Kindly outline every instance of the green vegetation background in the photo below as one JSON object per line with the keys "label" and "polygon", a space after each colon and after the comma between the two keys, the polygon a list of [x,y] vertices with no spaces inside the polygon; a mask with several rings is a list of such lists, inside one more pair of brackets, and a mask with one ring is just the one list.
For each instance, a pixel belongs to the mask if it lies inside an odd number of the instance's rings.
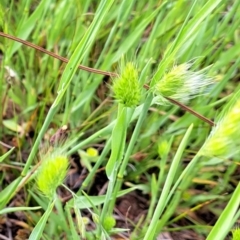
{"label": "green vegetation background", "polygon": [[[136,109],[127,109],[128,120],[133,116],[126,131],[126,142],[123,143],[124,155],[128,157],[123,180],[114,191],[115,181],[106,198],[86,196],[81,190],[89,191],[94,183],[95,171],[106,166],[111,150],[118,145],[111,140],[115,135],[113,128],[118,120],[118,103],[114,100],[111,88],[112,78],[78,69],[79,64],[109,72],[120,73],[124,63],[132,61],[138,70],[141,84],[153,85],[176,64],[193,62],[193,70],[199,70],[208,67],[208,74],[216,79],[216,83],[209,91],[208,95],[200,96],[187,103],[194,110],[215,121],[237,88],[239,80],[240,52],[240,1],[208,0],[192,1],[186,0],[158,1],[154,0],[142,1],[107,1],[71,0],[66,1],[48,0],[10,0],[2,0],[0,4],[0,27],[2,32],[21,38],[71,60],[67,65],[54,58],[6,38],[0,37],[1,65],[0,92],[1,96],[0,113],[1,130],[0,135],[1,142],[16,147],[13,151],[4,156],[8,149],[6,145],[0,144],[0,154],[5,157],[1,159],[1,203],[2,215],[10,202],[17,197],[20,185],[23,209],[11,209],[11,212],[24,212],[30,233],[34,227],[39,231],[34,239],[56,239],[64,233],[65,239],[78,239],[79,234],[84,239],[107,239],[123,230],[103,228],[103,219],[109,215],[105,210],[107,200],[111,200],[110,192],[114,195],[113,205],[118,196],[136,189],[149,198],[147,216],[138,223],[132,223],[131,231],[126,233],[133,239],[152,239],[162,231],[179,231],[187,228],[192,229],[197,235],[205,238],[229,201],[240,179],[237,175],[239,155],[235,155],[231,158],[202,158],[205,164],[185,181],[185,189],[175,189],[173,200],[162,197],[161,221],[156,219],[154,231],[146,238],[150,223],[162,193],[162,189],[168,177],[172,161],[179,157],[175,171],[171,177],[170,187],[175,184],[188,164],[198,152],[209,135],[212,127],[194,116],[170,104],[166,106],[153,104],[151,93],[143,88],[141,103]],[[48,142],[51,135],[64,125],[68,125],[69,129],[68,138],[63,147],[70,159],[73,153],[81,156],[81,164],[92,174],[80,189],[75,201],[70,201],[66,212],[59,200],[54,211],[43,196],[39,195],[34,184],[34,175],[29,175],[41,158],[41,147]],[[96,232],[90,231],[78,209],[88,209],[92,216],[89,220],[98,226]],[[192,208],[198,206],[213,217],[213,222],[187,212]],[[221,237],[208,239],[223,239],[236,221],[239,214],[236,214],[230,225],[225,227]],[[86,151],[90,146],[97,149],[100,157],[90,159]],[[162,142],[166,142],[168,147],[166,156],[161,156],[159,149]],[[31,210],[32,203],[45,209],[38,212]],[[184,226],[174,224],[180,219],[186,219]],[[78,224],[71,214],[72,209],[78,217]],[[48,217],[42,218],[44,210],[48,213]],[[185,146],[179,148],[183,138]],[[103,208],[99,205],[105,201]]]}

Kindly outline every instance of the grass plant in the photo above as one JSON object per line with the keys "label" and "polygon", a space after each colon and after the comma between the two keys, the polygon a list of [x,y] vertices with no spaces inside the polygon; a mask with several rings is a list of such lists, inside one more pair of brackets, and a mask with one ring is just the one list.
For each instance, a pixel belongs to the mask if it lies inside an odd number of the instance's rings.
{"label": "grass plant", "polygon": [[238,86],[240,59],[240,2],[225,0],[120,1],[106,0],[95,1],[71,0],[67,1],[47,0],[38,1],[34,0],[1,0],[0,5],[0,125],[0,164],[1,168],[0,207],[1,220],[0,239],[10,238],[8,227],[10,222],[15,224],[11,233],[15,238],[36,239],[133,239],[153,240],[165,233],[177,233],[178,239],[187,234],[194,239],[220,240],[225,239],[239,239],[238,229],[233,226],[239,222],[239,154],[240,90]]}

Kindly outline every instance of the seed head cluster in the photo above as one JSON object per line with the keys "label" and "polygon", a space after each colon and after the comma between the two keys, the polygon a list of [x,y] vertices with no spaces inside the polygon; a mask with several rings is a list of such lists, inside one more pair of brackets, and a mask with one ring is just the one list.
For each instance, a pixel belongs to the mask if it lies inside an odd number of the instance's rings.
{"label": "seed head cluster", "polygon": [[187,103],[190,99],[195,97],[198,95],[203,94],[203,88],[213,84],[213,79],[207,76],[204,70],[199,71],[195,71],[189,70],[192,64],[188,63],[183,64],[174,66],[169,72],[164,75],[162,79],[161,79],[154,85],[153,90],[154,94],[158,97],[160,104],[167,101],[163,97],[169,97],[173,99],[183,103]]}
{"label": "seed head cluster", "polygon": [[216,126],[212,131],[212,132],[209,137],[206,141],[202,149],[202,155],[209,156],[229,157],[239,152],[240,144],[240,130],[239,126],[240,122],[240,100],[237,100],[229,109],[225,114],[218,122]]}
{"label": "seed head cluster", "polygon": [[140,85],[138,79],[138,73],[133,63],[129,62],[130,63],[127,63],[120,76],[113,81],[113,90],[115,97],[115,99],[126,107],[134,107],[139,104],[141,96],[141,90]]}
{"label": "seed head cluster", "polygon": [[67,157],[63,155],[56,155],[52,155],[45,158],[47,159],[43,159],[36,179],[37,186],[40,191],[47,197],[51,200],[53,198],[56,191],[57,187],[61,185],[66,177],[69,164]]}

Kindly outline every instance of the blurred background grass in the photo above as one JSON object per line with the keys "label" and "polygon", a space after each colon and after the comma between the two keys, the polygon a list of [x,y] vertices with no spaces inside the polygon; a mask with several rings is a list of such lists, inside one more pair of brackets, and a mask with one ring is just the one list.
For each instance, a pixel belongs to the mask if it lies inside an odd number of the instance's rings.
{"label": "blurred background grass", "polygon": [[[187,0],[157,1],[148,1],[115,1],[105,17],[99,31],[90,48],[85,52],[81,64],[106,71],[119,73],[121,58],[135,63],[145,83],[151,84],[152,76],[159,77],[175,64],[194,61],[193,69],[202,69],[210,65],[208,74],[216,79],[216,84],[206,96],[200,96],[190,101],[189,106],[206,117],[214,120],[231,94],[237,87],[239,81],[240,51],[240,1],[217,1],[216,5],[199,24],[189,26],[191,33],[187,39],[181,38],[180,34],[186,35],[182,26],[187,26],[204,8],[205,4],[214,5],[213,1],[191,1]],[[0,91],[1,95],[0,114],[1,129],[0,136],[1,142],[17,148],[2,165],[1,189],[5,188],[12,180],[18,177],[49,110],[56,97],[60,79],[66,64],[47,55],[13,41],[0,37],[1,65]],[[67,58],[71,57],[75,49],[93,20],[99,1],[79,0],[59,1],[55,0],[29,1],[22,0],[14,1],[2,0],[0,4],[0,23],[1,31],[28,41]],[[113,79],[109,77],[78,70],[75,74],[42,142],[47,142],[52,134],[63,125],[69,125],[69,140],[68,149],[71,159],[78,162],[82,171],[86,174],[86,165],[81,158],[87,148],[94,147],[101,153],[111,133],[110,128],[92,139],[93,134],[111,125],[117,115],[117,105],[113,98],[110,86]],[[212,129],[205,123],[175,106],[162,106],[152,105],[148,112],[131,156],[131,161],[127,169],[125,181],[129,184],[144,184],[144,190],[137,193],[145,198],[144,209],[148,208],[153,173],[158,174],[160,159],[157,146],[162,139],[173,140],[166,167],[168,168],[183,136],[190,124],[194,122],[194,126],[179,172],[180,173],[202,145]],[[193,212],[175,223],[166,223],[166,227],[173,231],[191,227],[200,239],[210,231],[207,225],[213,225],[229,198],[223,195],[232,192],[238,182],[238,165],[232,163],[239,160],[239,155],[231,159],[211,159],[209,165],[201,169],[179,203],[174,215],[176,216],[192,207],[214,199],[214,201],[201,207],[198,213]],[[32,198],[42,206],[45,204],[32,194],[28,194],[28,189],[32,188],[32,184],[24,186],[25,191],[21,195],[21,205],[32,206]],[[61,232],[53,222],[49,221],[46,236],[56,236]],[[94,177],[88,187],[89,194],[96,194],[97,189],[91,186],[96,184]],[[34,212],[30,213],[32,222],[27,218],[30,227],[40,217]],[[126,135],[130,139],[136,120],[134,120]],[[3,155],[7,150],[7,145],[0,144],[0,154]],[[109,155],[104,157],[104,167]],[[102,176],[102,186],[107,180]],[[162,178],[166,180],[166,170]],[[173,54],[169,51],[174,45]],[[142,103],[146,100],[143,96]],[[53,213],[52,219],[56,219]]]}

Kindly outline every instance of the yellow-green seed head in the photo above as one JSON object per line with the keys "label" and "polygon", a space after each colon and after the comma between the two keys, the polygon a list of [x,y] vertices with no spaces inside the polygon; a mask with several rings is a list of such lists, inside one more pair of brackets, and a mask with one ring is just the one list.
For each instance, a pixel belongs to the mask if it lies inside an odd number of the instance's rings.
{"label": "yellow-green seed head", "polygon": [[115,218],[111,216],[108,216],[104,219],[103,226],[106,231],[110,231],[116,224],[116,222]]}
{"label": "yellow-green seed head", "polygon": [[54,195],[58,186],[60,186],[63,182],[67,174],[67,171],[69,166],[69,162],[66,156],[62,155],[53,155],[48,157],[42,161],[42,165],[40,166],[39,171],[37,175],[36,181],[38,189],[47,197],[50,199],[53,198]]}
{"label": "yellow-green seed head", "polygon": [[99,221],[99,216],[97,214],[93,213],[92,216],[92,218],[95,224],[99,224],[100,220]]}
{"label": "yellow-green seed head", "polygon": [[93,157],[97,157],[98,156],[98,152],[97,149],[91,147],[87,149],[86,152],[88,155],[88,156]]}
{"label": "yellow-green seed head", "polygon": [[175,66],[169,73],[165,74],[161,80],[156,84],[155,88],[156,92],[160,93],[163,96],[170,97],[177,93],[178,90],[184,87],[184,84],[186,72],[187,69],[185,69],[184,65],[178,65],[180,66]]}
{"label": "yellow-green seed head", "polygon": [[202,151],[203,155],[214,156],[225,156],[227,155],[229,151],[228,140],[225,138],[218,138],[214,137],[209,140],[207,145],[204,147],[204,151]]}
{"label": "yellow-green seed head", "polygon": [[113,81],[113,90],[115,97],[118,102],[122,104],[126,107],[134,107],[139,104],[141,96],[141,90],[140,85],[138,79],[138,73],[136,68],[135,68],[133,63],[129,62],[130,63],[127,63],[120,76]]}
{"label": "yellow-green seed head", "polygon": [[161,158],[165,157],[168,153],[169,149],[169,143],[165,140],[161,141],[158,145],[158,153]]}
{"label": "yellow-green seed head", "polygon": [[232,240],[240,240],[240,228],[238,227],[234,228],[236,229],[232,229],[231,233],[232,231],[232,238],[233,236]]}
{"label": "yellow-green seed head", "polygon": [[158,103],[165,103],[164,97],[169,97],[176,100],[184,103],[189,101],[190,99],[195,97],[200,94],[203,88],[209,85],[213,84],[213,80],[211,78],[207,77],[203,70],[194,72],[195,71],[190,70],[191,64],[189,63],[185,63],[180,65],[174,66],[169,72],[164,75],[162,79],[155,84],[152,89],[154,93],[158,98]]}
{"label": "yellow-green seed head", "polygon": [[240,99],[233,104],[233,105],[222,118],[217,124],[212,131],[211,135],[209,137],[206,141],[201,151],[201,154],[206,156],[210,156],[229,157],[235,154],[239,151],[240,143],[240,130],[239,126],[240,122]]}

